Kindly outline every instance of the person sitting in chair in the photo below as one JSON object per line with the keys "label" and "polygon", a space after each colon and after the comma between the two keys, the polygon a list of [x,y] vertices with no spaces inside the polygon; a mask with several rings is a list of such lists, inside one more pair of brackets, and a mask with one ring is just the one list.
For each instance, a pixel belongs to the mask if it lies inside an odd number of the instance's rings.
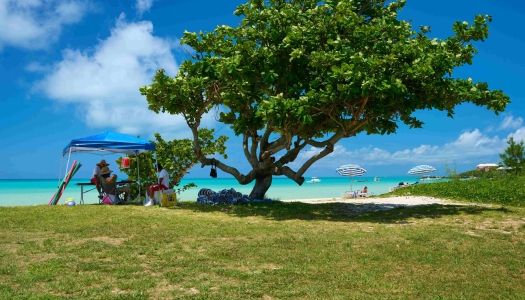
{"label": "person sitting in chair", "polygon": [[165,171],[161,165],[162,164],[157,164],[158,177],[157,184],[152,185],[147,188],[148,202],[144,205],[147,206],[151,206],[155,204],[154,197],[154,192],[156,191],[163,190],[167,190],[169,185],[169,176],[166,170]]}
{"label": "person sitting in chair", "polygon": [[362,189],[361,193],[362,191],[362,194],[367,194],[368,192],[367,186],[366,186]]}
{"label": "person sitting in chair", "polygon": [[96,188],[100,196],[102,194],[101,185],[100,187],[99,177],[101,172],[101,168],[109,166],[103,158],[99,163],[97,163],[95,168],[94,169],[92,177],[90,181],[96,185]]}
{"label": "person sitting in chair", "polygon": [[106,166],[101,169],[100,176],[100,183],[103,190],[111,199],[113,203],[118,203],[118,194],[124,193],[124,199],[127,200],[129,192],[129,186],[117,187],[116,184],[118,176],[115,174],[111,175],[111,170]]}

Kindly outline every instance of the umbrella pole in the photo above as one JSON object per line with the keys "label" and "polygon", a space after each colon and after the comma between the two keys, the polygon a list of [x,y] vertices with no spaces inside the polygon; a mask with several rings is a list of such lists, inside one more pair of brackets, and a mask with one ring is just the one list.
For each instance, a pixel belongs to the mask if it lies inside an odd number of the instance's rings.
{"label": "umbrella pole", "polygon": [[139,169],[140,171],[139,154],[137,150],[135,153],[136,154],[137,166],[137,181],[139,186],[139,190],[137,198],[137,203],[138,205],[141,201],[141,188],[140,173]]}

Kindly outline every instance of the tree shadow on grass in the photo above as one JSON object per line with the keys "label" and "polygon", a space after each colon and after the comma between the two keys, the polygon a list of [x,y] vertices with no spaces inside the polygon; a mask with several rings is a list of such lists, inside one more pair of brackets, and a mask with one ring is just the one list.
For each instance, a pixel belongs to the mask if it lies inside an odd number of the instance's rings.
{"label": "tree shadow on grass", "polygon": [[390,223],[399,223],[411,218],[438,218],[451,215],[472,215],[481,214],[485,212],[494,212],[509,213],[514,212],[508,208],[500,207],[496,208],[484,206],[470,205],[444,205],[438,204],[415,206],[408,206],[392,204],[369,204],[335,203],[309,204],[298,202],[285,202],[275,201],[271,203],[253,203],[238,205],[204,205],[193,202],[185,203],[181,206],[173,209],[188,210],[205,213],[223,213],[227,215],[243,218],[255,216],[259,216],[271,220],[281,221],[290,220],[318,220],[342,222],[367,222]]}

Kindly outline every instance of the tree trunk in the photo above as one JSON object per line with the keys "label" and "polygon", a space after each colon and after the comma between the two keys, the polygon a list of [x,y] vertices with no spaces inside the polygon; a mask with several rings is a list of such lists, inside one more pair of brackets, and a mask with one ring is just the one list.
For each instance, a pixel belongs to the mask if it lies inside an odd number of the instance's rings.
{"label": "tree trunk", "polygon": [[250,198],[255,199],[264,199],[264,196],[270,187],[272,183],[272,175],[263,175],[256,177],[256,181],[254,186],[249,196]]}

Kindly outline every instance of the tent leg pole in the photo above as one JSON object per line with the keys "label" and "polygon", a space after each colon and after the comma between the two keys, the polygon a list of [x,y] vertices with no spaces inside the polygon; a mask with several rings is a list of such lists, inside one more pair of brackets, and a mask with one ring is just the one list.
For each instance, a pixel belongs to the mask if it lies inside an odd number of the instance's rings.
{"label": "tent leg pole", "polygon": [[159,177],[158,170],[158,162],[156,152],[155,153],[155,163],[156,161],[155,169],[156,169],[155,171],[157,175],[157,183],[159,187],[159,193],[157,194],[158,198],[157,200],[159,203],[160,205],[160,193],[161,193]]}
{"label": "tent leg pole", "polygon": [[141,197],[141,187],[140,174],[140,170],[139,155],[137,150],[136,154],[137,162],[137,178],[139,186],[139,192],[137,198],[137,203],[140,203]]}
{"label": "tent leg pole", "polygon": [[158,175],[158,162],[156,152],[155,155],[155,160],[156,164],[155,166],[156,170],[155,171],[157,174],[157,183],[160,187],[160,183]]}
{"label": "tent leg pole", "polygon": [[58,180],[57,185],[57,189],[60,185],[60,181],[63,164],[64,156],[62,156],[60,167]]}
{"label": "tent leg pole", "polygon": [[70,157],[71,153],[71,149],[70,147],[68,157],[66,171],[69,167]]}

